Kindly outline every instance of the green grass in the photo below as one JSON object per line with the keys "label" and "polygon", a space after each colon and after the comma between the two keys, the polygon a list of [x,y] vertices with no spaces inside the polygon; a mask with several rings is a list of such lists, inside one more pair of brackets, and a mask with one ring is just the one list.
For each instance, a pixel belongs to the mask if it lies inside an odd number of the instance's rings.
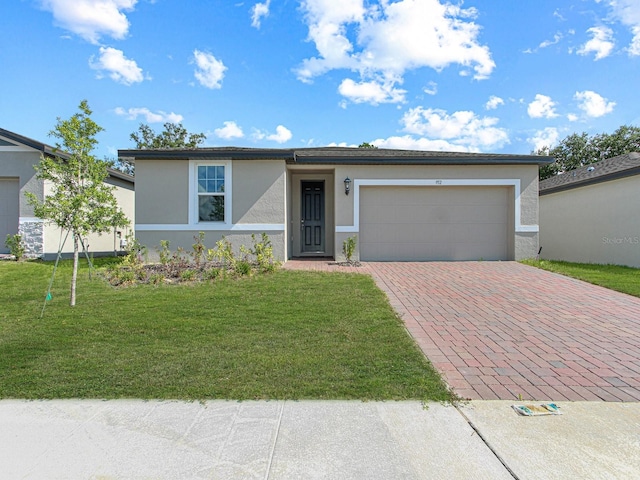
{"label": "green grass", "polygon": [[574,263],[560,261],[538,260],[526,260],[521,263],[523,263],[601,286],[620,292],[640,297],[640,269],[625,266],[592,264]]}
{"label": "green grass", "polygon": [[61,263],[43,319],[39,318],[53,265],[40,262],[0,262],[0,398],[17,398],[270,399],[399,399],[446,400],[452,399],[440,377],[419,351],[383,295],[368,275],[285,271],[245,278],[219,280],[209,283],[113,288],[100,278],[89,281],[86,266],[80,273],[77,307],[68,307],[70,262]]}

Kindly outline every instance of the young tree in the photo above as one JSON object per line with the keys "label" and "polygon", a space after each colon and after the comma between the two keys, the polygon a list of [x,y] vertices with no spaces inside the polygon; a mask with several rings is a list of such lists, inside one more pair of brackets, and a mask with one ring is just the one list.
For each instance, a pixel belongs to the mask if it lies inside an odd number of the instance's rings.
{"label": "young tree", "polygon": [[35,167],[37,178],[49,183],[52,187],[41,202],[34,194],[27,194],[29,203],[34,206],[34,212],[36,216],[56,225],[64,232],[69,232],[73,241],[73,269],[70,300],[70,305],[75,307],[79,246],[82,237],[90,233],[104,233],[115,227],[125,227],[129,222],[121,210],[113,193],[114,188],[103,182],[108,175],[106,164],[98,160],[91,153],[97,142],[95,135],[104,130],[90,118],[92,112],[89,107],[87,101],[83,100],[79,106],[79,111],[66,121],[59,118],[50,135],[57,138],[56,147],[57,154],[54,158],[42,156],[39,164]]}
{"label": "young tree", "polygon": [[552,148],[547,146],[537,150],[536,155],[550,155],[556,158],[556,163],[540,166],[540,180],[548,178],[559,173],[571,170],[595,162],[627,153],[640,151],[640,127],[623,125],[611,134],[603,133],[590,136],[585,132],[580,134],[574,133],[561,140],[558,145]]}
{"label": "young tree", "polygon": [[371,149],[377,149],[378,147],[368,142],[362,142],[358,147],[358,148]]}

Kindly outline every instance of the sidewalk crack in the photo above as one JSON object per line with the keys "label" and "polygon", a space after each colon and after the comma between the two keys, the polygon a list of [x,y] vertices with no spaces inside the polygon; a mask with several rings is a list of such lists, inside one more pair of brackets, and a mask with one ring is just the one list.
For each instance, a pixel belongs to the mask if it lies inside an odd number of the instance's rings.
{"label": "sidewalk crack", "polygon": [[512,476],[514,480],[520,480],[517,474],[510,468],[506,462],[498,453],[488,441],[482,434],[479,430],[464,413],[458,405],[454,405],[456,409],[467,423],[483,442],[487,447],[494,455],[500,463],[504,466],[508,473]]}
{"label": "sidewalk crack", "polygon": [[278,439],[286,400],[283,400],[281,408],[279,414],[274,436],[268,463],[265,476],[265,480],[269,480],[271,472],[273,460],[275,453],[276,446]]}

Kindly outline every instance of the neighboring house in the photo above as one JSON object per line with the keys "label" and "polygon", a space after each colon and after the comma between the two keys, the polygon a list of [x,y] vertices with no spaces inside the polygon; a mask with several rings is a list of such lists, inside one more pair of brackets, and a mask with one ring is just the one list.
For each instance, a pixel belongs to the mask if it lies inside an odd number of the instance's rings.
{"label": "neighboring house", "polygon": [[[54,225],[45,224],[42,219],[33,217],[33,209],[28,203],[24,192],[31,192],[41,198],[47,193],[48,183],[38,179],[34,168],[40,161],[41,155],[53,156],[57,153],[64,158],[64,154],[47,145],[0,128],[0,253],[8,253],[5,243],[6,236],[20,233],[27,248],[28,257],[55,258],[61,241],[61,231]],[[105,182],[116,187],[114,193],[121,208],[131,223],[131,228],[115,229],[110,233],[90,235],[86,240],[89,252],[95,255],[112,254],[121,250],[121,243],[133,228],[134,220],[134,177],[109,168],[109,175]],[[73,244],[70,236],[62,250],[65,255],[73,252]]]}
{"label": "neighboring house", "polygon": [[535,256],[538,248],[538,165],[553,161],[549,157],[410,151],[329,147],[302,149],[205,148],[193,150],[121,150],[118,157],[136,161],[136,237],[152,254],[163,240],[169,240],[171,250],[181,246],[189,251],[199,231],[205,232],[205,242],[210,248],[224,234],[237,248],[242,244],[251,246],[251,234],[266,232],[272,240],[275,256],[281,260],[300,257],[327,257],[342,259],[343,240],[357,235],[357,257],[362,260],[512,260]]}
{"label": "neighboring house", "polygon": [[575,262],[624,265],[640,267],[640,153],[630,153],[587,165],[540,182],[540,241],[542,258]]}

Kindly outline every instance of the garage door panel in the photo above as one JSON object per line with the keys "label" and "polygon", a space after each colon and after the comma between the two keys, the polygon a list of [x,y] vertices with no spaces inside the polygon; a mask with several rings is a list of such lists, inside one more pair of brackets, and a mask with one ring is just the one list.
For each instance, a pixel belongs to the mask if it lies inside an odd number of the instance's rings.
{"label": "garage door panel", "polygon": [[363,187],[361,191],[360,208],[360,255],[362,260],[508,260],[508,243],[509,191],[507,187]]}
{"label": "garage door panel", "polygon": [[501,205],[457,205],[443,206],[407,205],[397,206],[383,205],[364,210],[361,215],[361,223],[366,224],[380,223],[381,218],[386,219],[385,224],[395,224],[400,225],[429,218],[429,223],[504,223],[509,209],[503,204]]}

